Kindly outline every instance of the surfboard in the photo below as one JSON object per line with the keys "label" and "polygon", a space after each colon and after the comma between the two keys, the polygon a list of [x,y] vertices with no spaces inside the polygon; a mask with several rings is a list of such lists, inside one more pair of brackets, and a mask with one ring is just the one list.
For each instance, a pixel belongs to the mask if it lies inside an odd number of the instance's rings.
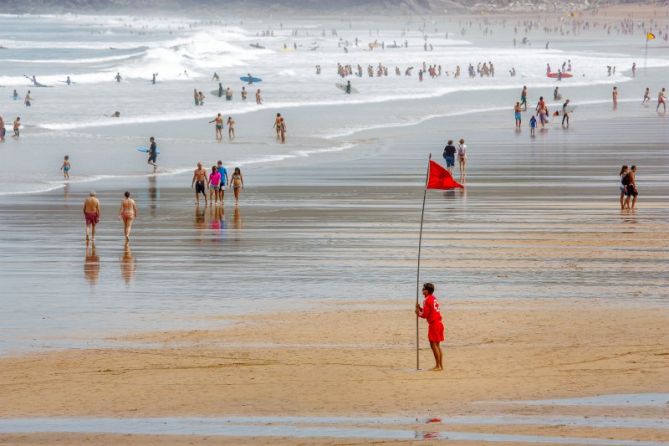
{"label": "surfboard", "polygon": [[567,113],[571,113],[574,112],[574,111],[576,107],[577,106],[568,106],[565,108],[565,112]]}
{"label": "surfboard", "polygon": [[[558,78],[558,73],[556,72],[549,72],[551,73],[547,73],[547,77],[552,78]],[[569,78],[573,77],[573,75],[569,73],[562,73],[561,76],[563,78]]]}
{"label": "surfboard", "polygon": [[[140,147],[136,149],[139,152],[145,153],[149,153],[149,149],[145,147]],[[159,154],[160,154],[160,149],[157,148],[156,153]]]}
{"label": "surfboard", "polygon": [[[346,92],[346,84],[342,83],[336,83],[335,86],[341,90],[345,92]],[[351,87],[351,93],[359,93],[359,91],[353,87]]]}
{"label": "surfboard", "polygon": [[239,79],[250,84],[253,83],[261,82],[262,80],[262,79],[255,77],[243,76]]}
{"label": "surfboard", "polygon": [[249,46],[253,48],[260,49],[265,49],[265,47],[261,45],[256,43],[257,44],[250,44]]}

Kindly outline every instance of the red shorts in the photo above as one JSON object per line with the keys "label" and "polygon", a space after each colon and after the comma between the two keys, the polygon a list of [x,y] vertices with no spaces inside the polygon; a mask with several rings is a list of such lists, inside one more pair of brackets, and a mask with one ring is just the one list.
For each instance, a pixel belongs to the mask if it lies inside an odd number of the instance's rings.
{"label": "red shorts", "polygon": [[98,213],[94,212],[84,212],[85,216],[86,224],[89,225],[94,225],[98,224],[99,220],[99,218]]}
{"label": "red shorts", "polygon": [[428,338],[430,342],[444,342],[444,327],[442,322],[438,321],[428,325]]}

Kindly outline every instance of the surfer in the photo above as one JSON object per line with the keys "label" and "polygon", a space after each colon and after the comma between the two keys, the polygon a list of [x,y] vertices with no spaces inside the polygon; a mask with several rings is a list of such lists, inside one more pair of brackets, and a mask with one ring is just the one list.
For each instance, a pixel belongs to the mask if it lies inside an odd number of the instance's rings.
{"label": "surfer", "polygon": [[665,93],[666,89],[662,88],[660,92],[658,94],[658,103],[655,111],[659,111],[660,104],[661,105],[663,106],[663,110],[666,114],[666,98]]}
{"label": "surfer", "polygon": [[118,71],[115,77],[116,82],[119,83],[121,82],[122,78],[119,72]]}
{"label": "surfer", "polygon": [[29,89],[25,96],[24,101],[24,103],[26,107],[30,107],[31,105],[32,98],[30,95],[31,93]]}
{"label": "surfer", "polygon": [[196,204],[199,205],[199,194],[203,194],[205,202],[205,206],[207,205],[206,184],[208,180],[206,170],[202,167],[202,163],[198,161],[197,167],[194,171],[191,187],[192,189],[195,185],[195,192]]}
{"label": "surfer", "polygon": [[255,94],[256,104],[261,105],[263,101],[261,94],[261,90],[259,89],[257,89]]}
{"label": "surfer", "polygon": [[154,137],[150,137],[150,144],[148,152],[149,154],[148,161],[147,159],[147,164],[149,164],[153,166],[154,173],[156,171],[158,167],[156,163],[157,159],[157,146]]}
{"label": "surfer", "polygon": [[221,113],[218,113],[214,120],[209,121],[209,123],[215,123],[215,131],[216,139],[220,141],[222,139],[223,119],[221,115]]}
{"label": "surfer", "polygon": [[247,81],[250,86],[253,82],[253,78],[250,73],[247,73],[248,81]]}
{"label": "surfer", "polygon": [[248,93],[248,92],[245,87],[246,86],[242,86],[241,93],[241,97],[243,101],[246,101]]}
{"label": "surfer", "polygon": [[110,115],[109,116],[109,117],[118,118],[120,117],[120,112],[118,111],[116,111]]}
{"label": "surfer", "polygon": [[124,224],[124,234],[126,243],[128,243],[130,239],[130,233],[132,228],[132,224],[136,217],[138,213],[136,204],[134,200],[130,196],[130,192],[126,191],[124,194],[124,198],[119,209],[119,218],[121,218]]}
{"label": "surfer", "polygon": [[228,132],[229,139],[231,140],[235,138],[235,121],[229,116],[227,120]]}
{"label": "surfer", "polygon": [[21,122],[20,123],[21,118],[17,116],[13,123],[13,127],[14,137],[18,137],[20,136],[20,132]]}
{"label": "surfer", "polygon": [[69,172],[71,167],[68,155],[64,155],[64,160],[61,166],[60,170],[63,172],[63,176],[65,180],[69,180]]}

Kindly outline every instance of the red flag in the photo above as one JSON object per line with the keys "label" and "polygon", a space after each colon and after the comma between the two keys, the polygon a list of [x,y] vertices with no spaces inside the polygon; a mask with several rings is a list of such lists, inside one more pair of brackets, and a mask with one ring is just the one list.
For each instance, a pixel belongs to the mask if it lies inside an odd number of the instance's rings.
{"label": "red flag", "polygon": [[441,189],[464,188],[464,186],[455,181],[449,171],[433,160],[430,160],[429,172],[429,176],[427,184],[427,189]]}

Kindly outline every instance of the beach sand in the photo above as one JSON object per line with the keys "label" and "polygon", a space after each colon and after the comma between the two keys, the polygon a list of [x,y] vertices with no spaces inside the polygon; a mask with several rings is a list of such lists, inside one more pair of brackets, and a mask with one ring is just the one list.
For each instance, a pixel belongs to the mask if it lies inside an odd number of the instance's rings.
{"label": "beach sand", "polygon": [[[0,395],[0,416],[4,418],[41,417],[128,417],[277,415],[288,416],[329,416],[340,414],[375,416],[422,414],[445,419],[436,429],[503,433],[605,437],[669,441],[669,434],[663,429],[603,429],[564,427],[458,425],[457,421],[448,423],[448,417],[468,415],[494,416],[498,414],[603,416],[666,418],[669,408],[549,407],[499,404],[499,402],[591,395],[669,391],[669,311],[662,307],[600,301],[572,300],[550,301],[543,300],[479,302],[450,302],[446,295],[441,299],[446,329],[445,372],[415,371],[414,322],[409,303],[405,309],[377,300],[319,304],[318,309],[258,315],[251,318],[233,318],[228,329],[138,334],[117,341],[152,344],[156,347],[72,350],[0,359],[3,391]],[[38,444],[43,434],[0,436],[1,444]],[[131,444],[187,444],[194,439],[137,438]],[[432,357],[425,341],[425,323],[420,326],[422,368],[432,367]],[[55,444],[79,444],[85,436],[59,435],[47,438]],[[239,439],[214,439],[212,444],[236,444]],[[248,439],[240,444],[266,444],[258,439]],[[338,443],[326,439],[312,444]],[[102,438],[93,437],[96,443],[106,444]]]}

